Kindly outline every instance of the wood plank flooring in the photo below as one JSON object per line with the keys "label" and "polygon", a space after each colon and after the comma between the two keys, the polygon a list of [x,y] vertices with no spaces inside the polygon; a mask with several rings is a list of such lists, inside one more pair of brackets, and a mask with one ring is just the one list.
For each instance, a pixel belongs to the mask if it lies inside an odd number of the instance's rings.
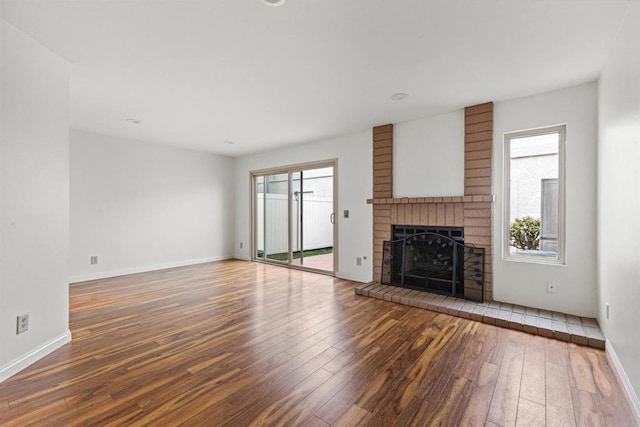
{"label": "wood plank flooring", "polygon": [[636,426],[633,415],[603,351],[531,335],[444,314],[354,295],[355,283],[326,276],[244,261],[226,261],[70,285],[70,319],[73,341],[0,385],[0,425],[5,426],[165,426],[334,425],[399,426],[412,425],[517,426],[570,425]]}

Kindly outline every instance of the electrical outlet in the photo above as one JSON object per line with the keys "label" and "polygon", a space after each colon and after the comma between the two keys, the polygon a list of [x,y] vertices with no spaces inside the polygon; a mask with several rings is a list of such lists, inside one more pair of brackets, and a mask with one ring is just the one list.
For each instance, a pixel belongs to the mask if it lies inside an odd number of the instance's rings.
{"label": "electrical outlet", "polygon": [[362,259],[361,257],[357,257],[356,260],[356,264],[357,266],[361,266],[362,264]]}
{"label": "electrical outlet", "polygon": [[605,304],[606,314],[606,319],[609,320],[610,316],[610,304],[608,303]]}
{"label": "electrical outlet", "polygon": [[25,332],[28,331],[29,327],[29,316],[30,315],[26,314],[21,316],[17,316],[17,327],[16,334],[20,334]]}
{"label": "electrical outlet", "polygon": [[242,249],[243,247],[243,242],[240,242],[239,244],[239,248]]}
{"label": "electrical outlet", "polygon": [[547,281],[547,292],[550,293],[557,293],[557,286],[556,282],[552,281]]}
{"label": "electrical outlet", "polygon": [[90,264],[95,265],[93,264],[98,264],[98,256],[91,256],[90,259]]}

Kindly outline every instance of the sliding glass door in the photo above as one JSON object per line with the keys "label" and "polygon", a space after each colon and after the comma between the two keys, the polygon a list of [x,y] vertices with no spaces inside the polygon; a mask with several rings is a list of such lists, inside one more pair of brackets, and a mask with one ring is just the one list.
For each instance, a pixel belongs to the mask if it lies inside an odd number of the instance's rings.
{"label": "sliding glass door", "polygon": [[291,226],[293,264],[323,270],[333,271],[333,254],[334,250],[333,235],[334,216],[333,199],[333,167],[309,169],[292,173],[292,193],[291,216],[293,220]]}
{"label": "sliding glass door", "polygon": [[253,227],[253,260],[284,264],[296,268],[302,268],[334,274],[336,256],[335,237],[336,233],[334,197],[335,183],[335,161],[316,164],[294,166],[274,171],[252,173],[253,199],[252,207]]}
{"label": "sliding glass door", "polygon": [[287,234],[288,222],[287,212],[288,202],[288,173],[260,176],[256,177],[256,223],[257,227],[256,244],[256,258],[281,263],[288,263],[288,238]]}

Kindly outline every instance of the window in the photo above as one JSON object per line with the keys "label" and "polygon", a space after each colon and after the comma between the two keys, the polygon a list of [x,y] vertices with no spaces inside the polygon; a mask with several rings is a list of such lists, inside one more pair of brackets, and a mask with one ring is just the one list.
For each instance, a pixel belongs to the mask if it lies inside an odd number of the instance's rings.
{"label": "window", "polygon": [[505,197],[504,212],[505,224],[503,248],[503,258],[508,259],[535,262],[564,264],[565,196],[565,125],[540,129],[510,133],[505,135]]}

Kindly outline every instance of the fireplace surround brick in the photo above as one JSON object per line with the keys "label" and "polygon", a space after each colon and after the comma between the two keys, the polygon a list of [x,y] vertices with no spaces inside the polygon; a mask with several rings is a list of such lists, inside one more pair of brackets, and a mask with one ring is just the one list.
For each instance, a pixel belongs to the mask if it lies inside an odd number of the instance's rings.
{"label": "fireplace surround brick", "polygon": [[484,297],[486,301],[492,301],[492,264],[493,248],[492,243],[493,231],[492,227],[493,207],[492,183],[493,119],[493,103],[489,102],[465,108],[465,165],[464,196],[393,198],[393,125],[389,124],[373,128],[373,198],[366,201],[373,206],[373,271],[374,281],[379,282],[381,274],[383,241],[391,239],[392,224],[405,225],[460,226],[465,227],[465,243],[485,248],[485,288]]}
{"label": "fireplace surround brick", "polygon": [[393,175],[393,124],[381,126],[373,128],[373,198],[388,198],[392,197]]}

